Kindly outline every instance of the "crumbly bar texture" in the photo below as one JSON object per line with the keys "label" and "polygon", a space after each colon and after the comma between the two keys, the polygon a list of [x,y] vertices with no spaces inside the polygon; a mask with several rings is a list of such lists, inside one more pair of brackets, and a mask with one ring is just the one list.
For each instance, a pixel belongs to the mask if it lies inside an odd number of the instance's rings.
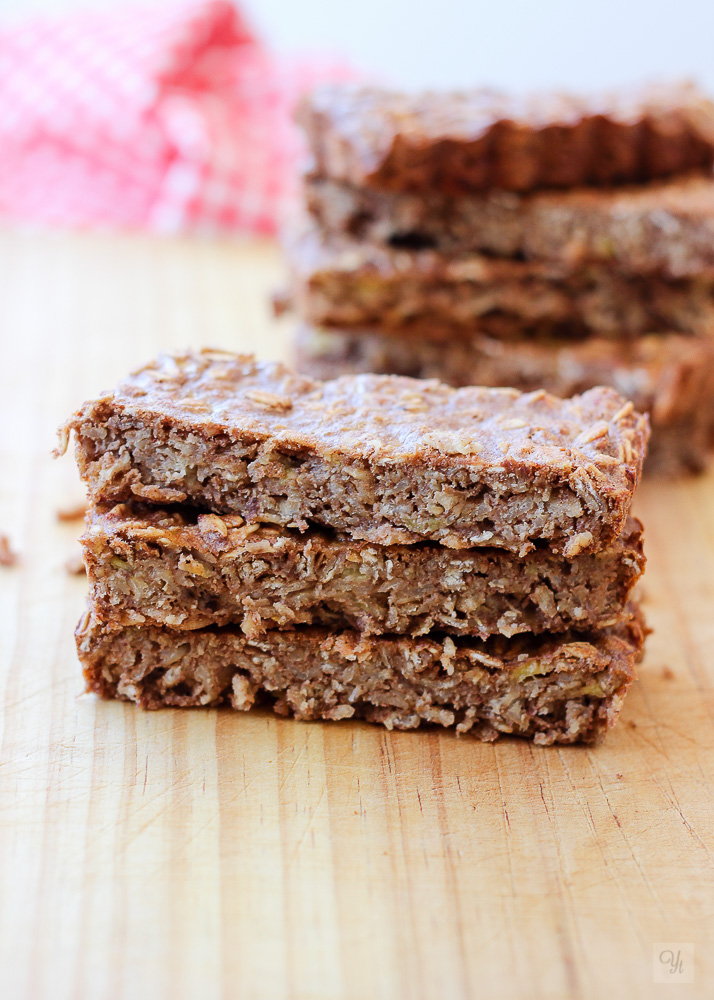
{"label": "crumbly bar texture", "polygon": [[106,698],[120,698],[148,708],[229,705],[238,710],[249,710],[257,700],[271,701],[276,712],[303,720],[360,718],[396,729],[415,729],[425,722],[440,725],[490,741],[505,733],[531,738],[541,744],[593,741],[615,722],[634,674],[634,666],[643,646],[643,627],[636,616],[606,630],[558,636],[481,640],[369,637],[353,631],[331,632],[319,628],[273,631],[252,640],[233,627],[178,632],[155,626],[133,626],[108,632],[87,616],[79,624],[75,638],[88,689]]}
{"label": "crumbly bar texture", "polygon": [[245,520],[304,530],[315,525],[379,544],[407,544],[430,540],[455,548],[500,547],[524,555],[540,540],[568,557],[609,547],[624,527],[641,470],[649,431],[647,420],[614,391],[601,387],[565,401],[539,390],[533,393],[472,387],[457,390],[434,381],[374,375],[349,376],[324,383],[301,377],[279,364],[257,362],[252,357],[205,351],[161,358],[135,373],[115,390],[85,404],[61,430],[59,451],[66,449],[71,430],[75,432],[78,467],[94,503],[139,499],[158,504],[191,503],[207,512],[240,514]]}
{"label": "crumbly bar texture", "polygon": [[564,398],[598,385],[609,385],[632,402],[638,411],[649,413],[652,430],[644,472],[672,475],[705,470],[714,444],[714,338],[669,334],[648,335],[624,343],[601,337],[568,344],[561,341],[521,342],[517,345],[480,335],[439,344],[425,339],[406,339],[373,332],[352,333],[300,326],[293,350],[297,369],[322,380],[362,372],[387,373],[437,379],[452,385],[512,386],[526,392],[539,387]]}
{"label": "crumbly bar texture", "polygon": [[436,630],[455,635],[491,636],[606,627],[620,618],[631,590],[644,569],[641,524],[632,517],[611,548],[567,560],[545,548],[536,549],[523,559],[499,549],[453,550],[436,544],[380,546],[330,537],[318,532],[300,533],[242,522],[241,517],[155,509],[144,505],[119,505],[90,512],[83,540],[93,617],[109,625],[157,624],[183,630],[236,623],[251,638],[271,629],[310,625],[354,628],[367,634],[424,634]]}
{"label": "crumbly bar texture", "polygon": [[627,276],[601,260],[575,269],[568,264],[498,258],[469,252],[451,255],[428,249],[413,250],[360,241],[350,236],[326,234],[314,223],[298,221],[284,239],[290,274],[289,298],[293,307],[307,323],[341,328],[393,330],[396,335],[446,340],[479,332],[506,340],[539,339],[557,336],[572,340],[594,335],[621,339],[664,330],[706,334],[714,330],[714,275],[674,280],[655,275]]}
{"label": "crumbly bar texture", "polygon": [[518,191],[641,182],[694,170],[709,170],[714,163],[714,105],[692,85],[683,84],[584,99],[560,94],[533,95],[521,100],[493,91],[406,94],[377,88],[344,85],[320,86],[303,103],[298,114],[314,156],[314,173],[359,186],[420,193],[434,189],[450,194],[496,189]]}
{"label": "crumbly bar texture", "polygon": [[357,188],[324,178],[306,178],[304,190],[307,209],[325,231],[350,236],[366,242],[408,249],[433,249],[450,255],[469,252],[545,261],[577,269],[588,263],[603,262],[629,275],[657,274],[673,279],[711,275],[714,270],[714,178],[696,175],[634,187],[602,189],[584,188],[519,195],[512,192],[496,191],[453,198],[432,191],[417,195],[406,192],[386,192],[368,188]]}

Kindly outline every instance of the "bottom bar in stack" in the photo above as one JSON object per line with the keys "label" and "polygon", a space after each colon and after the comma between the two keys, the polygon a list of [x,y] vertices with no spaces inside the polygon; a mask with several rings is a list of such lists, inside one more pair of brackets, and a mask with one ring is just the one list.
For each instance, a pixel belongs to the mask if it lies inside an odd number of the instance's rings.
{"label": "bottom bar in stack", "polygon": [[228,626],[182,631],[153,626],[132,626],[110,630],[86,616],[77,627],[77,643],[88,689],[104,697],[125,699],[149,708],[228,705],[246,711],[260,698],[272,702],[274,710],[302,720],[360,718],[392,728],[412,729],[424,722],[446,726],[491,741],[503,733],[531,738],[537,744],[592,742],[615,722],[634,675],[634,665],[642,650],[643,628],[637,610],[631,607],[618,625],[590,632],[543,636],[493,637],[489,640],[438,638],[369,637],[351,630],[331,632],[314,626],[267,633],[251,640],[237,628]]}
{"label": "bottom bar in stack", "polygon": [[342,331],[304,326],[298,330],[294,361],[298,370],[320,380],[347,374],[370,372],[437,379],[451,385],[511,386],[525,392],[541,388],[564,398],[600,385],[610,385],[631,401],[639,412],[649,412],[652,430],[645,467],[647,471],[673,475],[686,471],[701,471],[707,466],[714,441],[714,337],[667,333],[652,334],[625,341],[596,337],[578,341],[546,340],[502,341],[482,334],[442,341],[370,331]]}

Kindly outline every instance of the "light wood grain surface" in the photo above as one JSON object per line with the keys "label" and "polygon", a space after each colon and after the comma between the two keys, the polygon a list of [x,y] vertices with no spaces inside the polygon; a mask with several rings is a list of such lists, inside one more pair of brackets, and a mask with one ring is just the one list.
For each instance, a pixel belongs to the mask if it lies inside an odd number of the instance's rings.
{"label": "light wood grain surface", "polygon": [[[149,713],[84,696],[71,633],[82,608],[85,582],[64,571],[81,525],[57,523],[56,509],[80,495],[72,462],[50,460],[54,428],[76,405],[161,349],[211,343],[281,356],[287,328],[270,320],[265,300],[281,271],[273,246],[58,235],[0,233],[0,530],[10,535],[21,557],[17,568],[0,569],[0,995],[5,1000],[123,1000],[203,998],[544,998],[711,997],[714,989],[714,477],[644,485],[636,506],[647,527],[646,609],[655,634],[618,728],[596,749],[535,748],[515,740],[486,745],[446,733],[393,733],[359,724],[302,724],[258,712],[198,711]],[[694,946],[694,984],[654,984],[653,956],[657,946]]]}

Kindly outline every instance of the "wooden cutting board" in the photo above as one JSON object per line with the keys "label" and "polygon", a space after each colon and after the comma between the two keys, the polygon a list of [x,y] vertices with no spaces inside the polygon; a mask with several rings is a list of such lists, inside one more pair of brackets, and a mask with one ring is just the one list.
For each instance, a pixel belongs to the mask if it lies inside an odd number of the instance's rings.
{"label": "wooden cutting board", "polygon": [[714,988],[714,477],[644,485],[636,506],[647,527],[646,611],[653,629],[645,662],[617,728],[598,748],[536,748],[515,740],[486,745],[447,733],[391,733],[361,724],[302,724],[258,712],[166,711],[151,714],[84,696],[71,633],[82,608],[85,582],[65,572],[81,523],[58,523],[55,511],[80,495],[71,459],[52,463],[53,429],[79,403],[162,349],[213,343],[277,357],[284,353],[287,327],[271,321],[265,299],[281,273],[273,246],[0,233],[0,406],[0,530],[10,535],[21,557],[16,568],[0,570],[0,994],[3,1000],[293,998],[643,998],[669,995],[663,952],[680,953],[676,996],[711,997]]}

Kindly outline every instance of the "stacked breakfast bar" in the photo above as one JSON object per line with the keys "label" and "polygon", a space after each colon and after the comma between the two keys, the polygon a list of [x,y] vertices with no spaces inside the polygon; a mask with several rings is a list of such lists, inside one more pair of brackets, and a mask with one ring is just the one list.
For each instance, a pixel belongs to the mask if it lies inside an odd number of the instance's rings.
{"label": "stacked breakfast bar", "polygon": [[616,720],[643,644],[643,625],[631,592],[644,567],[642,525],[630,514],[649,435],[647,419],[613,390],[599,387],[565,401],[540,391],[463,387],[397,376],[350,375],[323,383],[245,356],[207,351],[160,358],[77,412],[63,430],[62,449],[74,432],[78,464],[91,500],[83,542],[90,589],[88,610],[76,633],[89,691],[151,707],[225,704],[244,711],[260,700],[300,719],[363,719],[406,730],[430,722],[490,740],[505,732],[547,743],[595,739]]}
{"label": "stacked breakfast bar", "polygon": [[652,438],[647,467],[668,471],[699,470],[706,464],[714,430],[714,105],[689,84],[587,100],[551,95],[518,101],[490,92],[408,95],[354,86],[321,87],[305,103],[300,115],[312,155],[304,180],[305,211],[285,240],[291,278],[286,300],[302,318],[295,355],[299,369],[318,378],[364,371],[438,378],[453,385],[513,386],[526,392],[541,387],[563,397],[603,384],[612,386],[652,418]]}

